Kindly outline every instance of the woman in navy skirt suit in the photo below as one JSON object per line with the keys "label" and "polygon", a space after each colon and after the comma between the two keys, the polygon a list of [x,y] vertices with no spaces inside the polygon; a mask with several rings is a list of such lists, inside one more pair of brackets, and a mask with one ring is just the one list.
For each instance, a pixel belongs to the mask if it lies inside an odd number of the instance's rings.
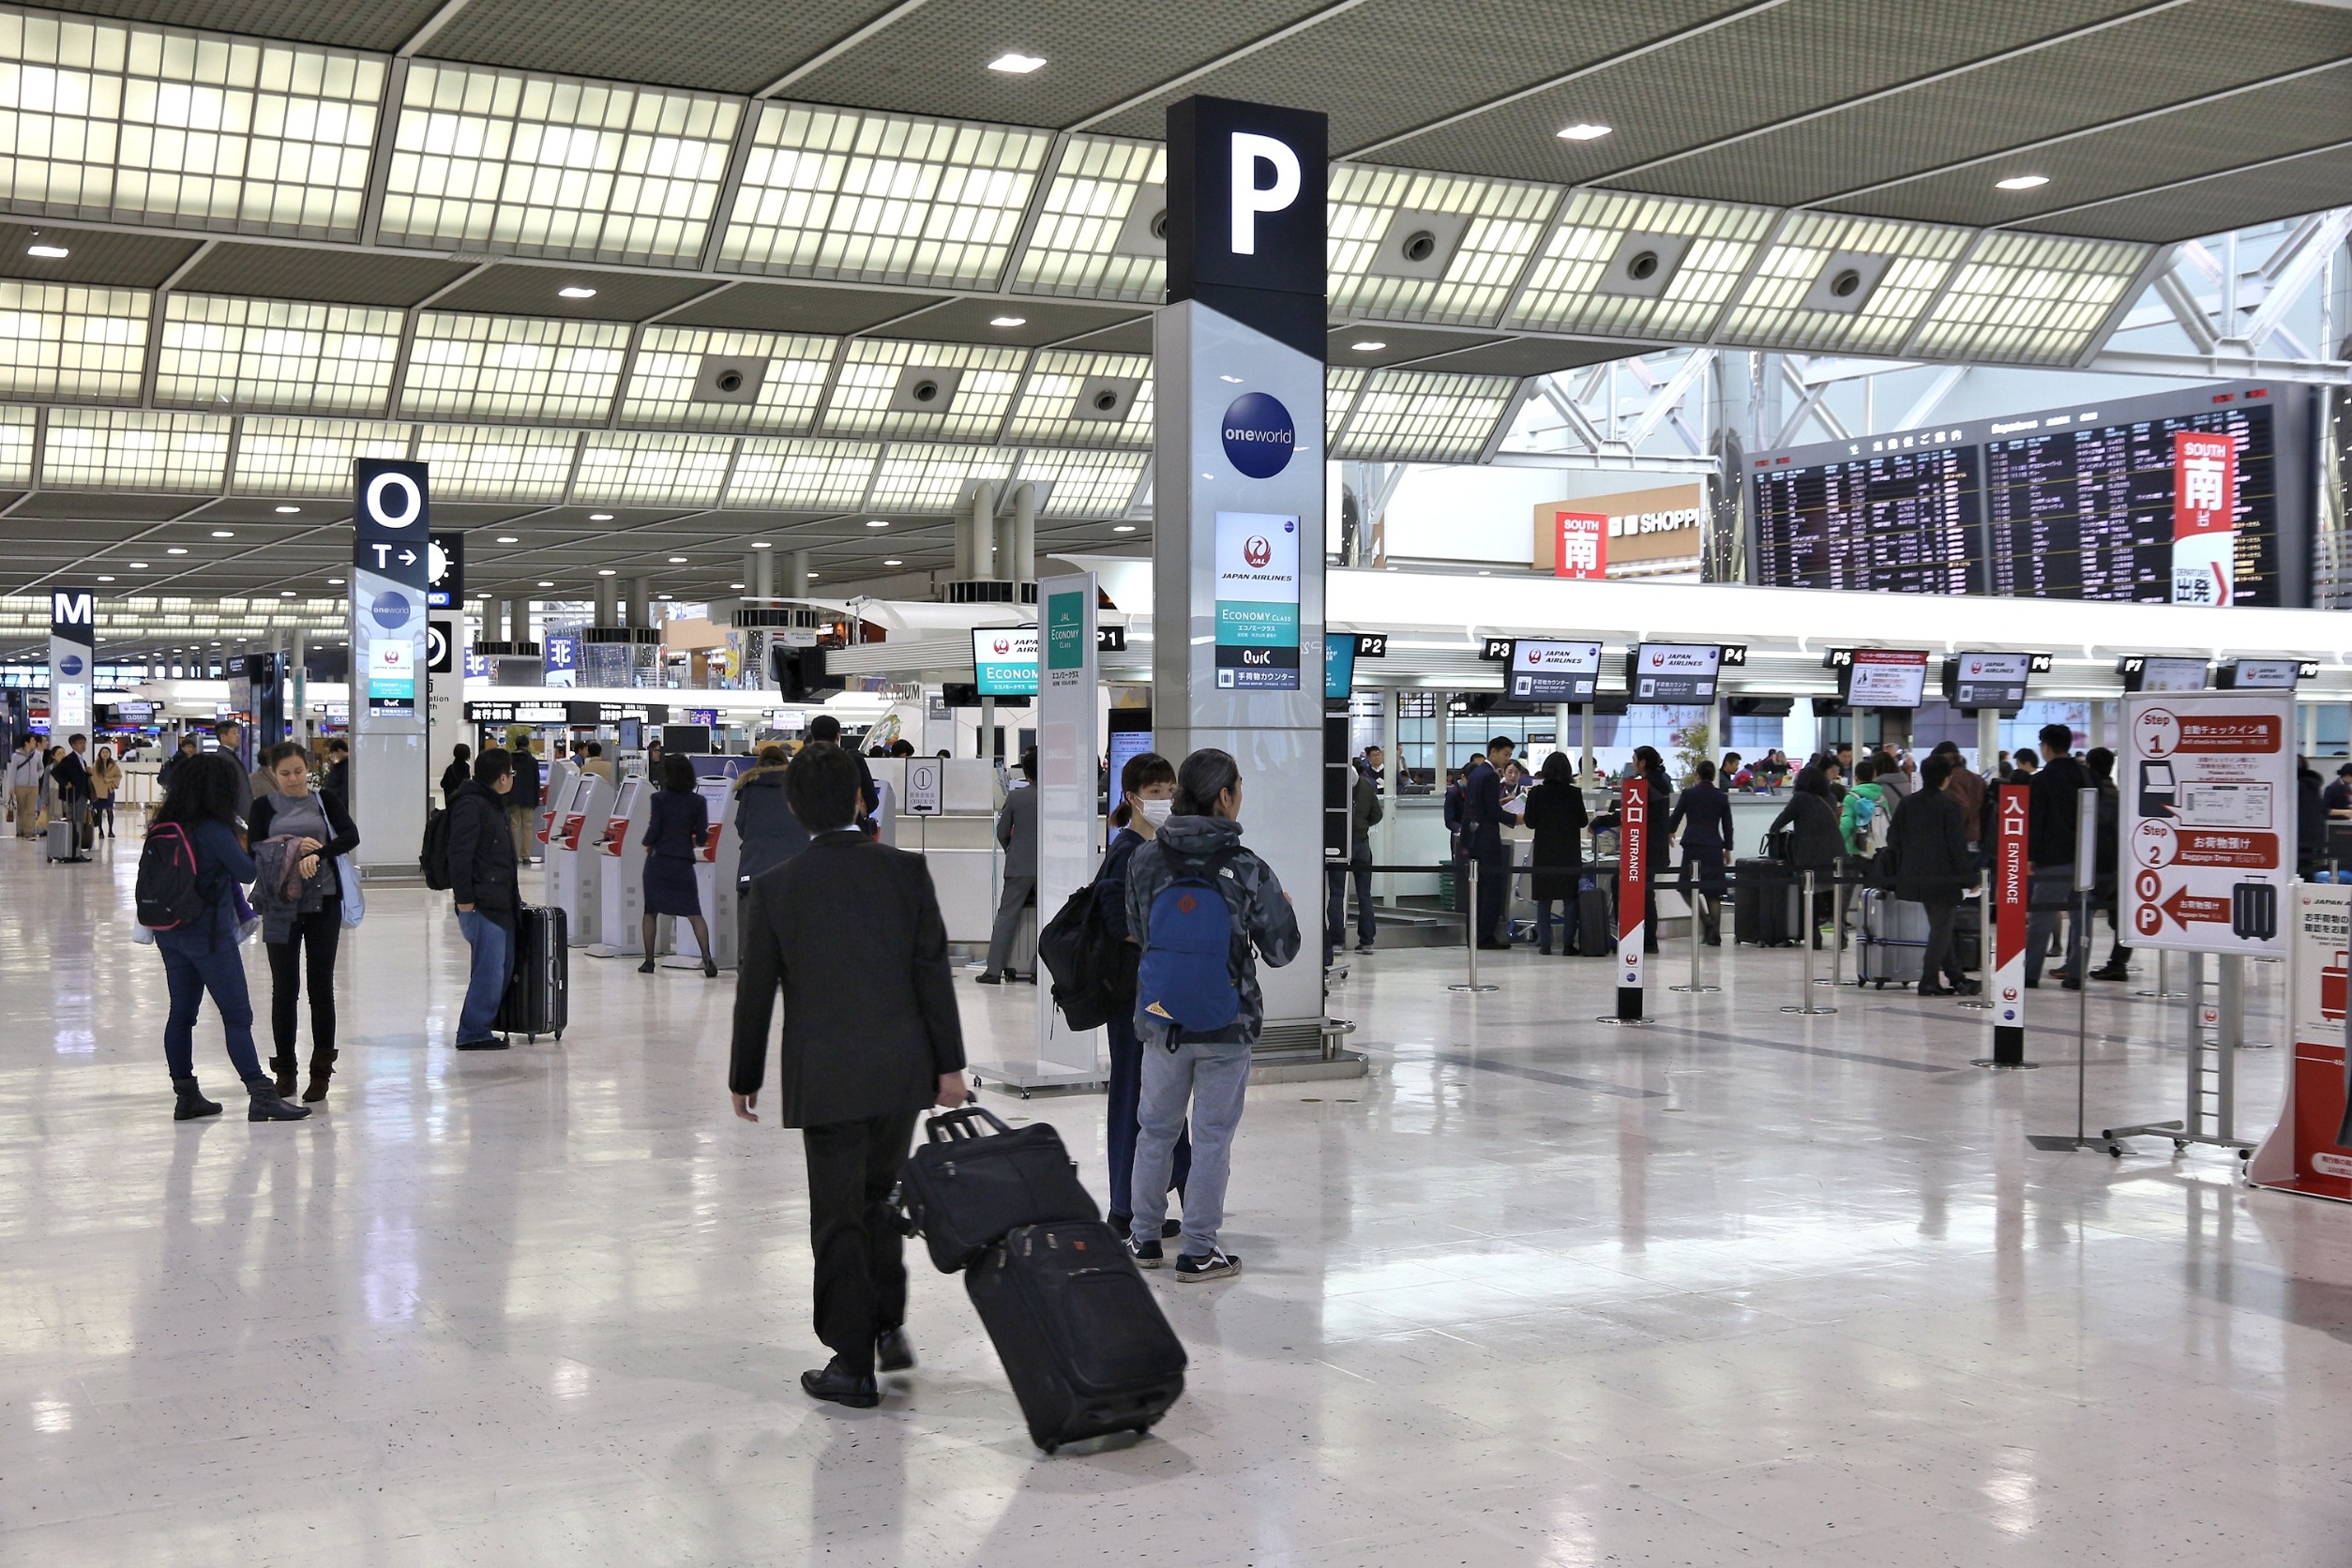
{"label": "woman in navy skirt suit", "polygon": [[708,826],[708,805],[696,791],[697,778],[692,764],[681,754],[661,759],[657,779],[661,787],[655,795],[641,843],[648,850],[643,867],[643,947],[646,956],[639,972],[655,972],[658,916],[668,915],[689,920],[703,957],[704,976],[716,979],[718,972],[712,955],[708,927],[700,905],[695,858]]}

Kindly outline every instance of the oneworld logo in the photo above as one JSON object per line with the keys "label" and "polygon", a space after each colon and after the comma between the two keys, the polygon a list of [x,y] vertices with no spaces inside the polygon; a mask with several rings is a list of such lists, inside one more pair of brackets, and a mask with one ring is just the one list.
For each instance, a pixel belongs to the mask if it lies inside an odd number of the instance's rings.
{"label": "oneworld logo", "polygon": [[1284,471],[1290,460],[1296,442],[1295,426],[1286,407],[1270,394],[1252,392],[1236,399],[1226,411],[1222,423],[1222,439],[1227,457],[1241,473],[1252,478],[1269,478]]}
{"label": "oneworld logo", "polygon": [[61,673],[68,677],[79,676],[84,669],[83,661],[77,656],[69,654],[60,660],[58,668]]}
{"label": "oneworld logo", "polygon": [[370,615],[381,628],[387,631],[396,631],[406,626],[411,614],[411,607],[405,596],[396,592],[390,592],[379,596],[370,606]]}

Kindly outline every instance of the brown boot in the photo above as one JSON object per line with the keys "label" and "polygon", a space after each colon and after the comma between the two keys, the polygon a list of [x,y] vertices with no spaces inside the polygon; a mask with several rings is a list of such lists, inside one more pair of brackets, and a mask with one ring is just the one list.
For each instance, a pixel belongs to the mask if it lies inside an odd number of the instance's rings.
{"label": "brown boot", "polygon": [[302,1091],[302,1100],[307,1103],[321,1103],[326,1098],[335,1062],[339,1053],[331,1049],[314,1049],[310,1058],[309,1085]]}
{"label": "brown boot", "polygon": [[290,1050],[286,1055],[272,1058],[268,1064],[275,1078],[275,1086],[280,1098],[291,1097],[297,1088],[297,1062]]}

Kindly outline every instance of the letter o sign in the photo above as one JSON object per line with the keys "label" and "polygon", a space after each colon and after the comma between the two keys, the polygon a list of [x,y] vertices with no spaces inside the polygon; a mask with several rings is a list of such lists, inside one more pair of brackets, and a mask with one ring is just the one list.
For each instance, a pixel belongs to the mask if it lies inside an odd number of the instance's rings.
{"label": "letter o sign", "polygon": [[[384,472],[372,476],[366,487],[364,500],[370,517],[380,526],[392,529],[403,528],[415,522],[423,513],[424,498],[415,480],[406,475],[396,472]],[[397,512],[387,502],[399,501]]]}

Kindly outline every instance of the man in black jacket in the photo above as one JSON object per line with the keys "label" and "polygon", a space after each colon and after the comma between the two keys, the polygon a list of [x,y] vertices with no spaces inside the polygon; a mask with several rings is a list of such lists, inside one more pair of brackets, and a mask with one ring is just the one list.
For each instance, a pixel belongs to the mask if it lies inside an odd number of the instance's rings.
{"label": "man in black jacket", "polygon": [[517,854],[507,824],[505,802],[515,784],[514,763],[508,752],[492,746],[475,757],[472,778],[450,797],[445,865],[460,927],[473,951],[469,986],[460,1016],[456,1048],[462,1050],[507,1048],[490,1031],[513,972],[520,897]]}
{"label": "man in black jacket", "polygon": [[[512,783],[503,801],[509,822],[513,845],[519,863],[531,860],[537,839],[537,821],[543,802],[541,763],[532,749],[534,742],[526,736],[518,749],[509,755]],[[658,775],[649,771],[648,778],[658,778]]]}
{"label": "man in black jacket", "polygon": [[1509,846],[1504,838],[1501,768],[1509,762],[1515,744],[1508,737],[1498,735],[1489,740],[1484,757],[1473,761],[1463,775],[1464,857],[1477,864],[1479,880],[1475,939],[1481,949],[1506,950],[1510,944],[1499,935],[1511,889]]}
{"label": "man in black jacket", "polygon": [[1923,998],[1972,994],[1980,988],[1968,979],[1952,942],[1954,917],[1965,891],[1976,884],[1977,873],[1968,847],[1966,812],[1945,787],[1953,766],[1943,755],[1931,755],[1920,772],[1920,787],[1895,806],[1890,828],[1889,850],[1894,860],[1895,897],[1922,904],[1928,918],[1928,931],[1918,990]]}
{"label": "man in black jacket", "polygon": [[1733,849],[1733,824],[1727,794],[1716,785],[1716,771],[1713,762],[1701,758],[1695,765],[1696,781],[1686,787],[1659,837],[1668,839],[1680,828],[1683,856],[1680,890],[1703,927],[1705,945],[1720,946],[1720,909],[1726,887],[1725,869]]}
{"label": "man in black jacket", "polygon": [[[2091,786],[2090,776],[2071,750],[2073,732],[2069,724],[2051,723],[2038,732],[2044,764],[2033,773],[2028,784],[2028,854],[2030,869],[2025,984],[2029,989],[2039,986],[2045,955],[2059,914],[2074,905],[2077,820],[2083,791]],[[2066,968],[2058,972],[2067,989],[2079,989],[2087,964],[2088,934],[2074,919],[2070,925]]]}
{"label": "man in black jacket", "polygon": [[785,1002],[777,1109],[781,1123],[804,1130],[815,1278],[815,1332],[833,1353],[828,1366],[801,1375],[811,1396],[861,1409],[879,1403],[875,1371],[900,1371],[914,1364],[903,1327],[907,1289],[899,1229],[887,1202],[924,1107],[965,1102],[964,1053],[943,921],[924,858],[869,841],[858,827],[860,775],[854,759],[835,746],[806,747],[787,772],[786,798],[811,837],[805,852],[752,880],[746,897],[730,1077],[735,1114],[752,1122],[762,1087],[773,1011],[779,988]]}

